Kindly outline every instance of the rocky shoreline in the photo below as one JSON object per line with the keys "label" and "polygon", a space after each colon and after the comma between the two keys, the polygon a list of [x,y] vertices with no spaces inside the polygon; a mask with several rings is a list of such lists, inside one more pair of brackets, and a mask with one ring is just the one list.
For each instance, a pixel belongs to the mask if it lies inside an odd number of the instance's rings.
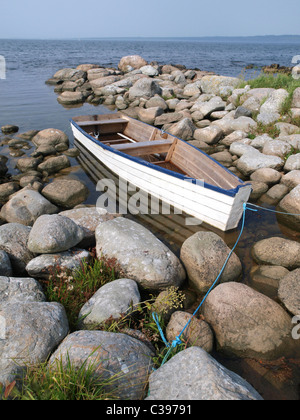
{"label": "rocky shoreline", "polygon": [[[64,133],[54,128],[18,134],[18,126],[3,126],[1,145],[8,145],[14,156],[19,153],[16,176],[9,175],[6,156],[1,155],[0,164],[0,218],[0,384],[11,384],[28,363],[44,363],[50,356],[49,365],[58,359],[80,367],[91,353],[97,375],[118,375],[114,390],[118,399],[193,399],[258,400],[263,398],[249,383],[221,365],[210,354],[214,349],[233,358],[273,361],[285,357],[299,356],[299,341],[292,338],[293,317],[300,315],[299,286],[299,243],[281,238],[269,238],[259,242],[252,248],[252,258],[258,266],[252,274],[255,283],[268,285],[270,293],[262,294],[243,283],[243,263],[235,253],[231,258],[219,284],[209,296],[200,314],[193,320],[185,334],[186,348],[153,373],[153,345],[128,331],[115,333],[90,329],[94,325],[119,317],[140,303],[144,293],[154,293],[157,299],[171,287],[183,289],[190,285],[198,296],[203,296],[217,276],[230,250],[222,238],[211,232],[198,232],[183,242],[179,258],[146,228],[128,218],[83,204],[90,193],[81,181],[64,177],[64,171],[71,166],[69,157],[76,157],[77,153]],[[121,59],[118,69],[105,69],[96,65],[82,64],[76,69],[61,69],[47,83],[55,85],[59,103],[68,107],[87,101],[96,105],[100,103],[163,129],[191,143],[210,155],[253,186],[251,201],[269,203],[284,212],[300,214],[300,147],[300,129],[297,123],[300,111],[300,88],[295,90],[290,114],[281,116],[282,107],[289,94],[283,89],[240,87],[240,79],[219,76],[178,66],[149,64],[138,55]],[[96,249],[96,256],[115,260],[122,273],[121,277],[103,286],[83,305],[79,318],[84,317],[79,329],[71,332],[65,309],[60,303],[48,302],[41,287],[41,280],[48,279],[55,265],[72,272],[91,258],[91,247]],[[168,342],[174,340],[191,316],[192,301],[182,309],[169,307],[166,331]],[[299,232],[300,216],[295,216],[282,221]],[[21,154],[30,149],[30,157]]]}
{"label": "rocky shoreline", "polygon": [[[253,187],[252,199],[257,200],[261,198],[272,205],[279,205],[279,209],[291,213],[300,214],[300,206],[294,198],[298,190],[291,191],[299,185],[298,179],[300,172],[300,129],[299,125],[300,109],[300,87],[295,89],[288,112],[280,113],[290,94],[284,89],[264,88],[252,88],[248,85],[240,89],[241,80],[237,78],[220,76],[198,70],[187,69],[182,66],[149,64],[140,56],[130,56],[122,58],[117,69],[105,68],[90,64],[80,65],[75,69],[61,69],[46,83],[55,85],[55,90],[58,94],[58,101],[66,107],[85,102],[104,105],[162,129],[189,142],[207,153],[245,181],[250,179]],[[292,69],[292,74],[296,77],[300,71],[299,66]],[[293,218],[293,227],[299,226],[299,218]]]}

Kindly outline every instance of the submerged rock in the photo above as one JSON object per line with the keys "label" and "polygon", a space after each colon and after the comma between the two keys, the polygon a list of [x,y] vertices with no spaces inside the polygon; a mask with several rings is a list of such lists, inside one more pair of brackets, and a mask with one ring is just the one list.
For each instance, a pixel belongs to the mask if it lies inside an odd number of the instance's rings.
{"label": "submerged rock", "polygon": [[20,159],[19,159],[17,163],[17,167],[20,171],[24,173],[29,171],[32,170],[36,170],[38,166],[42,161],[42,159],[41,158],[25,157]]}
{"label": "submerged rock", "polygon": [[289,272],[285,267],[279,266],[268,266],[262,265],[264,266],[259,266],[252,269],[251,273],[252,285],[259,291],[267,296],[272,298],[276,298],[277,296],[280,280],[286,276]]}
{"label": "submerged rock", "polygon": [[19,127],[15,125],[5,125],[1,127],[1,129],[2,133],[6,135],[11,134],[17,133],[19,131]]}

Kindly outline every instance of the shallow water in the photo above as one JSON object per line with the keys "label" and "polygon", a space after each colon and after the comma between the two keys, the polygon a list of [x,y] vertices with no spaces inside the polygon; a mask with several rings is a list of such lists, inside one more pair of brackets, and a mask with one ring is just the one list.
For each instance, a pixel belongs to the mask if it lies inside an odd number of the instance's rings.
{"label": "shallow water", "polygon": [[[44,83],[58,70],[64,67],[75,67],[79,64],[91,62],[103,65],[116,67],[122,55],[139,54],[149,61],[155,60],[162,64],[172,63],[185,64],[187,68],[199,68],[216,72],[223,75],[238,76],[246,65],[251,64],[258,66],[275,63],[290,66],[292,57],[299,53],[299,45],[295,44],[220,43],[202,42],[195,40],[125,40],[69,41],[18,41],[0,40],[0,55],[5,56],[7,64],[6,80],[0,80],[0,126],[7,124],[17,124],[22,132],[33,129],[57,128],[66,132],[72,143],[73,139],[69,123],[69,119],[75,116],[113,112],[105,107],[86,104],[75,108],[67,109],[58,104],[53,88]],[[264,366],[254,361],[231,360],[216,354],[222,363],[243,376],[267,399],[299,399],[300,374],[298,364],[290,361],[288,365],[283,361],[277,365]],[[256,241],[274,236],[281,236],[289,239],[300,240],[299,234],[278,223],[276,215],[265,211],[253,212],[247,211],[245,229],[236,251],[243,264],[244,272],[244,282],[253,287],[250,272],[255,265],[251,256],[251,248]],[[155,215],[153,216],[135,216],[134,219],[147,227],[172,249],[178,255],[183,241],[197,231],[215,229],[203,226],[186,226],[184,216],[174,215]],[[95,188],[99,178],[99,167],[91,168],[91,164],[83,166],[81,160],[71,159],[72,168],[62,171],[64,175],[82,180],[91,191],[86,204],[95,204],[100,194]],[[229,233],[216,232],[225,240],[229,247],[233,246],[241,228]],[[18,158],[9,157],[9,169],[11,174],[17,173],[15,166]],[[7,146],[1,146],[0,154],[8,155],[12,151]],[[300,346],[295,358],[300,360]],[[25,152],[30,155],[31,149]],[[259,204],[268,207],[264,202]],[[278,372],[282,375],[278,378]]]}

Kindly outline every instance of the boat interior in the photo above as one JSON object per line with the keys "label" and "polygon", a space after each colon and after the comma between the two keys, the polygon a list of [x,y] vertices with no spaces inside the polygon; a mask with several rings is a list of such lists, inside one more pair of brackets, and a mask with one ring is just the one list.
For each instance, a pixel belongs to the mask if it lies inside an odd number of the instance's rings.
{"label": "boat interior", "polygon": [[203,180],[208,184],[225,189],[232,189],[242,184],[240,180],[202,152],[192,147],[187,143],[158,128],[149,125],[131,118],[119,112],[114,114],[73,117],[73,121],[88,134],[96,139],[105,145],[109,146],[113,149],[149,162],[155,165],[195,179]]}

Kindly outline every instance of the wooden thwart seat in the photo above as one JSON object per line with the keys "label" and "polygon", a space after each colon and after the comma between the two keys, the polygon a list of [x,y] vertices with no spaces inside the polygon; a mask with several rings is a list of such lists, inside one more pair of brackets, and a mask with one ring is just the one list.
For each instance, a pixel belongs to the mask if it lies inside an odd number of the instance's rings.
{"label": "wooden thwart seat", "polygon": [[97,125],[97,126],[113,124],[127,124],[128,122],[127,120],[120,118],[118,119],[99,120],[95,121],[80,121],[76,123],[81,127],[93,126]]}
{"label": "wooden thwart seat", "polygon": [[145,155],[154,154],[167,153],[169,150],[173,142],[172,140],[155,140],[157,141],[152,141],[122,144],[112,145],[110,146],[114,149],[133,156],[141,156]]}
{"label": "wooden thwart seat", "polygon": [[77,123],[81,128],[87,129],[91,128],[97,132],[101,135],[117,133],[119,131],[123,131],[126,127],[128,123],[128,121],[124,119],[120,118],[116,119],[99,120],[95,121],[81,121]]}

